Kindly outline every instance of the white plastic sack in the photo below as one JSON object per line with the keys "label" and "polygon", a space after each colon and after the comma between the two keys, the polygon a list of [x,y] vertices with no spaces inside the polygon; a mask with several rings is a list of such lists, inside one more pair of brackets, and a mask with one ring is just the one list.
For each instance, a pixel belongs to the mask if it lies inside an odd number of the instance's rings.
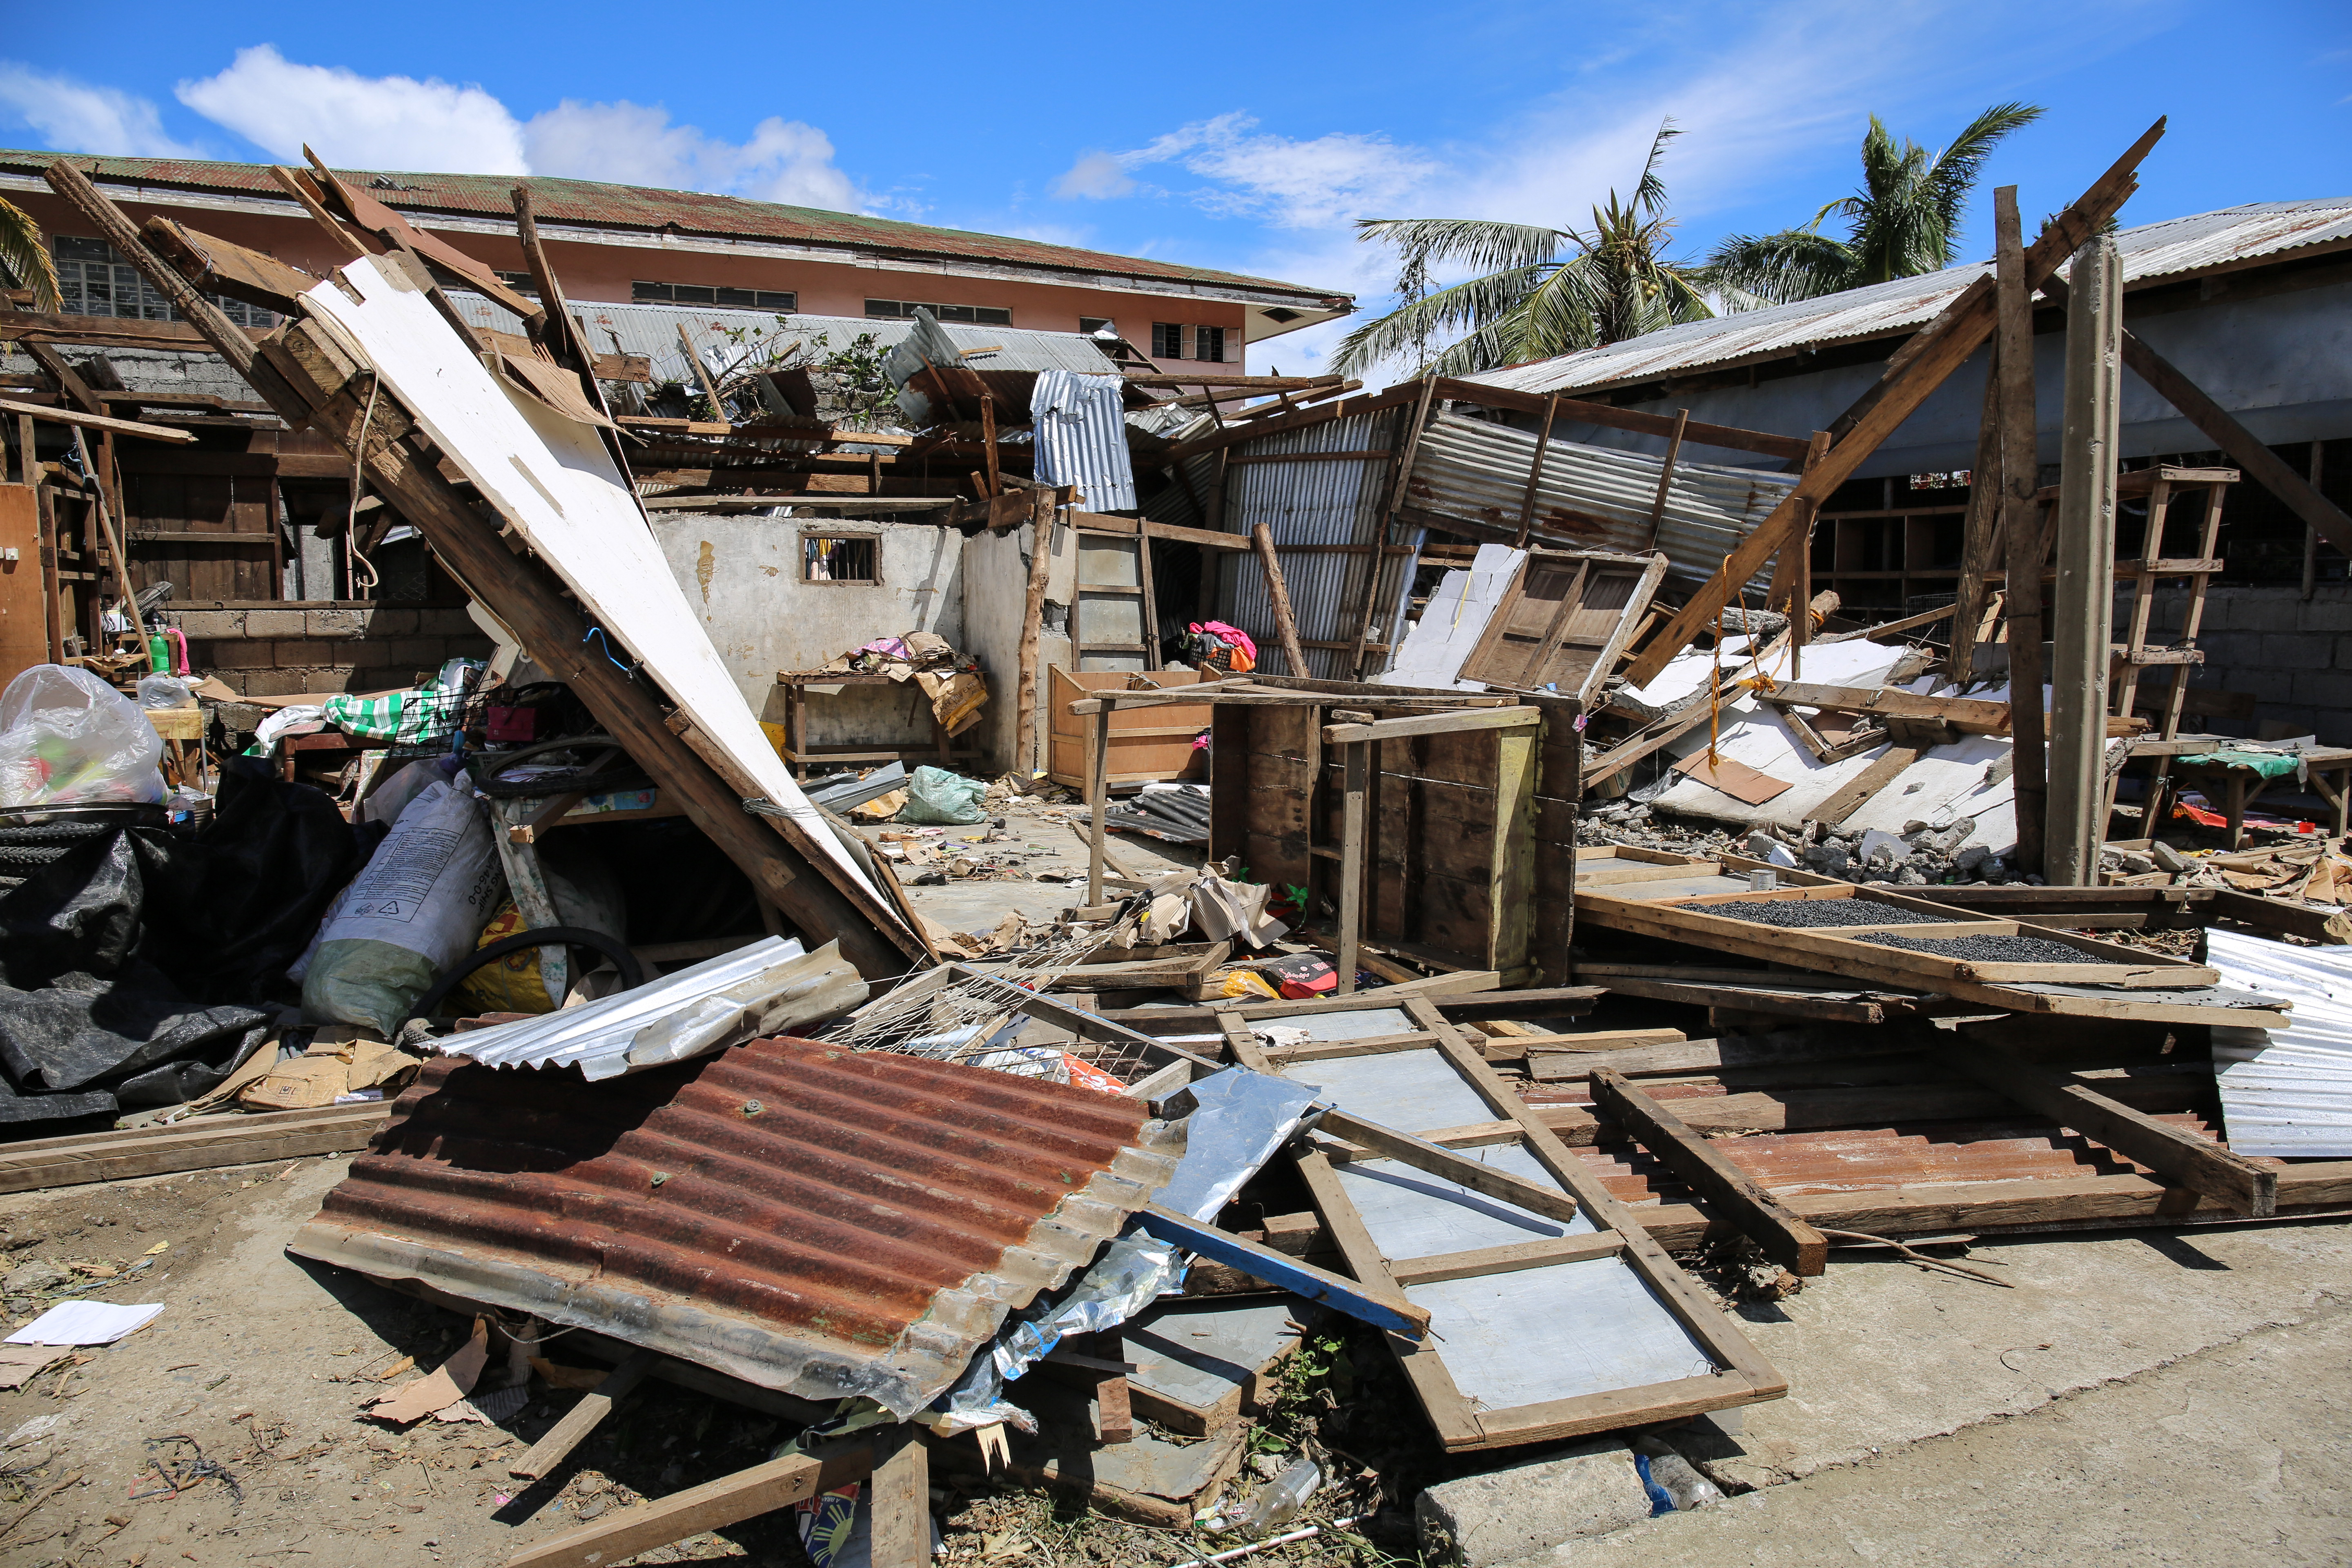
{"label": "white plastic sack", "polygon": [[327,924],[302,983],[305,1020],[316,1024],[341,1022],[373,1027],[388,1039],[406,1016],[407,1009],[445,972],[472,952],[480,933],[507,894],[487,815],[470,794],[438,780],[418,794],[350,888],[348,895]]}
{"label": "white plastic sack", "polygon": [[160,802],[166,793],[160,769],[163,741],[138,707],[87,668],[38,664],[19,674],[0,695],[0,807],[116,802]]}

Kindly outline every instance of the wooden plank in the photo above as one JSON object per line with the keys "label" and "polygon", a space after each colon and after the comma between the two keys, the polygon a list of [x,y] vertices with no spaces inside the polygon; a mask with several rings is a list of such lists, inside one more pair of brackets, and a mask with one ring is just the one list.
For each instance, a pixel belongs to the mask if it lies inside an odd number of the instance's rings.
{"label": "wooden plank", "polygon": [[[1382,742],[1417,736],[1538,727],[1544,722],[1541,710],[1532,707],[1503,707],[1436,713],[1360,723],[1339,723],[1323,726],[1323,742],[1332,745]],[[1335,700],[1335,706],[1353,705]]]}
{"label": "wooden plank", "polygon": [[144,231],[152,247],[199,288],[289,317],[301,314],[299,297],[321,279],[263,253],[185,227],[169,218],[158,215],[148,219]]}
{"label": "wooden plank", "polygon": [[517,1479],[536,1480],[551,1473],[609,1415],[618,1401],[635,1389],[661,1358],[656,1352],[641,1348],[634,1351],[592,1391],[584,1394],[547,1434],[509,1467],[508,1475]]}
{"label": "wooden plank", "polygon": [[895,1434],[896,1448],[877,1465],[872,1474],[869,1533],[871,1568],[929,1568],[933,1547],[927,1447],[919,1428],[908,1425]]}
{"label": "wooden plank", "polygon": [[875,1467],[873,1447],[863,1445],[824,1459],[799,1454],[765,1462],[673,1495],[608,1513],[592,1523],[520,1550],[507,1560],[507,1568],[603,1568],[658,1546],[764,1514],[869,1476]]}
{"label": "wooden plank", "polygon": [[1912,746],[1891,745],[1853,779],[1805,815],[1807,819],[1832,826],[1843,822],[1918,760],[1924,749]]}
{"label": "wooden plank", "polygon": [[1673,763],[1673,770],[1750,805],[1760,805],[1789,791],[1793,785],[1719,753],[1711,760],[1706,752],[1698,752]]}
{"label": "wooden plank", "polygon": [[1769,1258],[1802,1279],[1825,1273],[1828,1243],[1824,1236],[1787,1209],[1655,1100],[1608,1067],[1595,1067],[1589,1079],[1596,1107],[1625,1126],[1640,1142],[1748,1237]]}
{"label": "wooden plank", "polygon": [[[1851,420],[1822,462],[1809,467],[1789,496],[1727,556],[1722,564],[1627,669],[1627,683],[1639,687],[1652,680],[1714,620],[1736,592],[1787,543],[1791,530],[1836,490],[1988,338],[1995,326],[1993,290],[1981,280],[1964,290],[1888,364],[1881,379],[1844,417]],[[2112,216],[2137,186],[2134,170],[2165,130],[2160,119],[2071,206],[2053,219],[2026,254],[2025,279],[2029,289],[2052,276],[2061,262]]]}
{"label": "wooden plank", "polygon": [[1965,732],[1992,735],[2006,733],[2011,726],[2010,704],[1967,699],[1916,696],[1895,688],[1863,689],[1785,682],[1776,685],[1769,695],[1773,702],[1829,711],[1943,721]]}
{"label": "wooden plank", "polygon": [[1310,675],[1299,640],[1299,634],[1286,581],[1280,567],[1270,526],[1263,522],[1255,525],[1252,539],[1263,570],[1277,634],[1292,675],[1302,677]]}
{"label": "wooden plank", "polygon": [[193,444],[197,438],[193,432],[181,427],[157,426],[96,414],[0,397],[0,411],[58,424],[178,444]]}
{"label": "wooden plank", "polygon": [[1946,1055],[1948,1064],[1998,1093],[2111,1148],[2118,1153],[2252,1217],[2269,1217],[2276,1210],[2278,1173],[2254,1164],[2219,1144],[2116,1101],[2084,1084],[2075,1075],[2055,1072],[2026,1061],[1979,1037]]}
{"label": "wooden plank", "polygon": [[1620,1255],[1624,1242],[1612,1231],[1598,1231],[1537,1241],[1511,1244],[1389,1262],[1389,1271],[1399,1286],[1404,1287],[1495,1275]]}
{"label": "wooden plank", "polygon": [[1721,1007],[1826,1022],[1874,1026],[1886,1021],[1887,1008],[1878,1000],[1843,996],[1821,996],[1749,988],[1739,984],[1626,976],[1606,981],[1609,990],[1626,995],[1708,1008]]}
{"label": "wooden plank", "polygon": [[38,312],[0,308],[0,340],[84,346],[142,349],[168,353],[207,350],[206,339],[185,322]]}
{"label": "wooden plank", "polygon": [[1408,1340],[1418,1341],[1427,1336],[1430,1313],[1381,1284],[1349,1279],[1154,1203],[1138,1213],[1143,1229],[1159,1239],[1229,1266]]}
{"label": "wooden plank", "polygon": [[1455,1153],[1433,1142],[1374,1123],[1336,1109],[1326,1111],[1316,1125],[1317,1131],[1345,1141],[1382,1158],[1397,1161],[1487,1196],[1565,1223],[1589,1216],[1571,1195]]}
{"label": "wooden plank", "polygon": [[0,1194],[352,1151],[365,1146],[393,1112],[391,1100],[360,1105],[204,1118],[164,1129],[141,1128],[16,1142],[0,1151]]}

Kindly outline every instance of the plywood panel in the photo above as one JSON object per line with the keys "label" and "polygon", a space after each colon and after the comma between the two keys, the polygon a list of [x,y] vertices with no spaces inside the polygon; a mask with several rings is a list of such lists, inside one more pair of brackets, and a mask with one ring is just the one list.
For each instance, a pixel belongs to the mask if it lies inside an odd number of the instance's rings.
{"label": "plywood panel", "polygon": [[0,484],[0,687],[26,668],[48,661],[47,624],[40,556],[37,498],[32,486]]}

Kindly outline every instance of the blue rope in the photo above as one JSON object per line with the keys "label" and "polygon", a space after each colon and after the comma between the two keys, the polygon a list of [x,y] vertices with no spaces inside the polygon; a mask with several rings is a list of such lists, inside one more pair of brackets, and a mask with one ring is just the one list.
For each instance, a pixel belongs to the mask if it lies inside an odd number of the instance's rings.
{"label": "blue rope", "polygon": [[634,677],[634,670],[613,655],[603,627],[592,625],[582,639],[583,644],[593,639],[597,640],[609,661],[625,673]]}

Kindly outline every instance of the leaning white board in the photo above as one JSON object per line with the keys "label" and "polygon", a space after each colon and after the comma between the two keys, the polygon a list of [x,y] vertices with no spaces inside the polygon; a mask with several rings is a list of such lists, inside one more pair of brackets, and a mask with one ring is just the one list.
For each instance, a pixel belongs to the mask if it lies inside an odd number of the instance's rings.
{"label": "leaning white board", "polygon": [[471,353],[423,292],[365,258],[345,264],[341,276],[360,297],[357,301],[330,279],[304,296],[321,316],[342,330],[437,444],[579,599],[588,617],[614,644],[634,655],[695,725],[860,885],[879,893],[803,794],[761,731],[671,572],[633,493],[593,430],[505,388]]}

